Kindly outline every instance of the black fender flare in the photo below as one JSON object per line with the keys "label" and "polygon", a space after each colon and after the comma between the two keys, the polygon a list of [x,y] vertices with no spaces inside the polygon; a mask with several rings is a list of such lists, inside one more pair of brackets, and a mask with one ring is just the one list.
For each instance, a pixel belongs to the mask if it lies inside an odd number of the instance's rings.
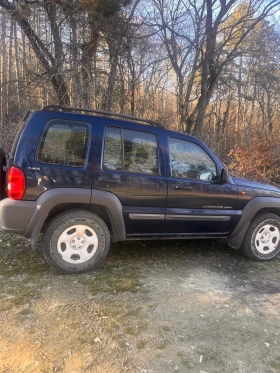
{"label": "black fender flare", "polygon": [[279,209],[280,212],[280,194],[279,198],[273,197],[256,197],[250,200],[245,207],[242,212],[242,216],[237,225],[233,231],[228,238],[228,245],[235,249],[239,249],[241,246],[247,231],[249,227],[251,222],[258,212],[263,209]]}
{"label": "black fender flare", "polygon": [[96,190],[77,188],[53,188],[55,189],[50,189],[41,194],[36,201],[36,208],[24,234],[27,237],[31,237],[31,241],[32,249],[35,250],[37,242],[38,236],[50,212],[55,206],[63,204],[76,204],[82,207],[88,208],[93,204],[102,206],[106,209],[110,217],[113,233],[113,241],[120,241],[124,240],[126,235],[121,203],[117,196],[110,192],[100,190]]}

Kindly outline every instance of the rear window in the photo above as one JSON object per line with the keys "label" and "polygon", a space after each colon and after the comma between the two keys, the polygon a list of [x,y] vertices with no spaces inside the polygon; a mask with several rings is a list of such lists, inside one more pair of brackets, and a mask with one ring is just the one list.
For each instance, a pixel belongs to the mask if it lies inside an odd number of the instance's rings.
{"label": "rear window", "polygon": [[158,149],[156,136],[151,133],[127,129],[122,129],[118,127],[107,127],[105,137],[103,157],[103,169],[110,171],[121,171],[133,173],[138,173],[155,175],[159,175],[158,166]]}
{"label": "rear window", "polygon": [[25,115],[20,126],[18,131],[16,135],[12,146],[11,151],[9,158],[10,159],[12,163],[12,158],[14,157],[19,140],[22,133],[26,125],[28,120],[29,120],[31,113],[29,110]]}
{"label": "rear window", "polygon": [[48,124],[45,130],[39,147],[38,156],[38,161],[42,163],[66,166],[78,167],[82,167],[85,165],[89,139],[89,125],[85,123],[73,121],[53,120],[48,123]]}

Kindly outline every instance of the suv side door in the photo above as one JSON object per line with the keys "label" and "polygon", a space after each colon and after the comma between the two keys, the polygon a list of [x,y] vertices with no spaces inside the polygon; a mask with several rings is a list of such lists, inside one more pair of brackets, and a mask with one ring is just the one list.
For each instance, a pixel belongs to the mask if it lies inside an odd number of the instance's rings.
{"label": "suv side door", "polygon": [[95,170],[93,180],[93,189],[99,189],[112,192],[119,198],[122,205],[127,237],[132,236],[161,233],[163,230],[167,192],[167,184],[165,172],[164,151],[162,144],[162,129],[106,118],[99,118],[99,124],[98,147],[96,153],[96,159]]}
{"label": "suv side door", "polygon": [[222,184],[219,182],[221,171],[223,166],[208,148],[198,140],[182,134],[167,133],[166,134],[168,193],[166,215],[164,230],[166,234],[198,235],[222,235],[228,233],[234,228],[238,213],[236,210],[237,198],[237,188],[230,178],[226,184]]}

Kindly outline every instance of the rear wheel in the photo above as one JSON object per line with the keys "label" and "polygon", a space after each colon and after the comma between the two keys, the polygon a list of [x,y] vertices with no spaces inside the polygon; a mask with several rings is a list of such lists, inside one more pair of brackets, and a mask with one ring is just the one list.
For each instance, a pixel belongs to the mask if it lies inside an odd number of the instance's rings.
{"label": "rear wheel", "polygon": [[103,220],[96,215],[86,210],[74,209],[62,213],[57,216],[51,221],[44,234],[43,239],[43,251],[46,261],[55,269],[68,273],[80,273],[87,272],[97,267],[105,257],[108,252],[110,244],[110,235],[107,227]]}
{"label": "rear wheel", "polygon": [[4,199],[6,197],[5,184],[6,180],[4,179],[6,178],[5,173],[3,169],[3,168],[6,164],[6,159],[4,150],[1,147],[0,150],[0,200]]}
{"label": "rear wheel", "polygon": [[265,213],[256,217],[252,222],[247,232],[242,245],[241,250],[243,254],[251,259],[261,261],[271,260],[277,257],[280,251],[280,219],[277,215],[270,213]]}

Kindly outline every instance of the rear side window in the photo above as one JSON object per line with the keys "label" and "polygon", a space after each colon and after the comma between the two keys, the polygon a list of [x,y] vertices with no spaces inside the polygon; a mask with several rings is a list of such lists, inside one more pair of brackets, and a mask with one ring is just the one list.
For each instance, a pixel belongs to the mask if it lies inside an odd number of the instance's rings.
{"label": "rear side window", "polygon": [[39,147],[38,156],[38,161],[43,163],[66,166],[79,167],[83,167],[85,164],[89,140],[89,125],[81,122],[57,120],[51,120],[48,124],[45,130]]}
{"label": "rear side window", "polygon": [[158,149],[156,136],[152,133],[118,128],[116,127],[107,127],[105,136],[103,160],[103,169],[114,171],[123,171],[133,173],[141,173],[145,174],[158,175]]}
{"label": "rear side window", "polygon": [[123,168],[122,151],[122,141],[121,132],[120,128],[112,127],[107,127],[106,132],[104,143],[103,166],[104,169],[109,170],[122,170]]}

